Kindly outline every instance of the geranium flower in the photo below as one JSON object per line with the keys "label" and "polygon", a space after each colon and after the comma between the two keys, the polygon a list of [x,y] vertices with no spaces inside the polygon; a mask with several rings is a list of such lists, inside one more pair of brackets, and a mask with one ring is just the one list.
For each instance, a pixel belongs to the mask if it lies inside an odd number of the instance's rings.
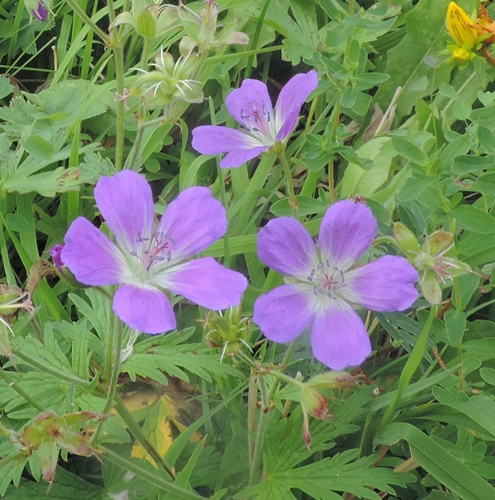
{"label": "geranium flower", "polygon": [[220,162],[220,168],[238,167],[249,160],[254,158],[277,142],[283,142],[292,132],[296,125],[301,107],[306,100],[311,91],[316,89],[318,82],[316,71],[312,70],[307,73],[296,75],[283,87],[273,110],[266,85],[261,81],[250,79],[244,80],[240,88],[231,92],[226,100],[226,105],[229,112],[245,130],[234,129],[224,126],[199,126],[192,131],[193,136],[192,145],[199,153],[207,155],[228,153]]}
{"label": "geranium flower", "polygon": [[116,244],[86,218],[79,217],[72,223],[65,237],[65,245],[61,253],[61,259],[78,280],[83,284],[95,286],[119,285],[113,300],[113,308],[118,317],[132,328],[147,333],[154,334],[176,329],[176,321],[171,304],[164,291],[168,290],[209,309],[224,309],[239,304],[248,281],[242,274],[225,268],[209,256],[190,261],[185,261],[223,236],[227,228],[226,212],[221,203],[213,198],[210,190],[204,187],[192,187],[185,190],[169,206],[155,229],[154,224],[154,208],[150,186],[142,176],[132,171],[123,171],[111,177],[102,177],[97,183],[94,194],[97,205],[115,239]]}
{"label": "geranium flower", "polygon": [[365,205],[345,200],[334,204],[327,211],[322,222],[317,248],[308,232],[296,219],[285,217],[272,220],[258,233],[258,255],[261,261],[278,272],[289,277],[283,285],[258,298],[254,306],[254,321],[266,337],[277,342],[289,342],[311,327],[311,343],[314,354],[317,359],[334,370],[340,370],[346,367],[360,365],[371,352],[371,346],[365,326],[352,305],[358,305],[374,311],[401,311],[410,307],[419,294],[413,285],[418,279],[418,273],[404,258],[395,256],[384,256],[369,264],[359,267],[353,266],[372,243],[377,229],[377,222],[370,209]]}

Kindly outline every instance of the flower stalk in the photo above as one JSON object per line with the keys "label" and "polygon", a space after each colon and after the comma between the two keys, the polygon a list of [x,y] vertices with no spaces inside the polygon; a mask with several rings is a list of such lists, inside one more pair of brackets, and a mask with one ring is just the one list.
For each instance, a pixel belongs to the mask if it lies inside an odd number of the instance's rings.
{"label": "flower stalk", "polygon": [[289,205],[292,210],[294,218],[298,220],[298,201],[295,194],[292,175],[289,163],[283,151],[277,156],[282,164],[284,172],[286,179],[289,202]]}

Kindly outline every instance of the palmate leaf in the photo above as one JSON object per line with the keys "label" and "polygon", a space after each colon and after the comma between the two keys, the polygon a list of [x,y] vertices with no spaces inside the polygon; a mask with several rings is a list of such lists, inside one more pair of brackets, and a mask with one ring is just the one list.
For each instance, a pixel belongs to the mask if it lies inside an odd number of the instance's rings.
{"label": "palmate leaf", "polygon": [[[302,436],[303,417],[299,407],[288,419],[282,419],[275,411],[270,414],[263,455],[264,479],[259,484],[239,492],[234,498],[252,497],[260,500],[268,498],[284,500],[296,497],[291,493],[291,489],[304,491],[310,498],[326,500],[341,499],[340,492],[348,492],[362,498],[379,500],[380,496],[369,488],[373,488],[394,494],[393,485],[404,486],[415,478],[406,474],[396,474],[392,470],[372,467],[377,457],[371,456],[359,458],[359,450],[351,450],[305,465],[310,457]],[[335,417],[332,422],[313,420],[310,425],[312,453],[327,451],[334,446],[333,442],[336,437],[358,431],[360,427],[351,423],[355,420],[360,419],[367,410],[364,406],[372,399],[372,387],[366,387],[333,406],[331,410]]]}
{"label": "palmate leaf", "polygon": [[285,500],[289,498],[297,498],[290,493],[291,488],[303,491],[312,498],[316,500],[341,500],[342,496],[336,492],[347,492],[364,499],[379,500],[380,496],[369,487],[392,494],[396,492],[391,485],[406,486],[407,482],[414,481],[414,476],[407,474],[398,474],[389,469],[371,467],[376,460],[376,456],[366,457],[356,460],[359,454],[359,450],[348,450],[331,458],[321,460],[311,464],[295,469],[281,470],[265,479],[262,483],[243,491],[236,498],[253,495],[259,500],[270,498],[274,500]]}
{"label": "palmate leaf", "polygon": [[122,364],[122,370],[128,373],[133,382],[137,375],[150,378],[159,382],[164,385],[168,384],[164,373],[188,382],[189,378],[187,371],[211,383],[212,375],[223,377],[233,376],[238,377],[243,377],[241,372],[226,362],[220,363],[218,352],[208,349],[202,344],[189,344],[175,345],[186,341],[196,330],[192,328],[185,332],[168,334],[149,338],[135,345],[133,354]]}

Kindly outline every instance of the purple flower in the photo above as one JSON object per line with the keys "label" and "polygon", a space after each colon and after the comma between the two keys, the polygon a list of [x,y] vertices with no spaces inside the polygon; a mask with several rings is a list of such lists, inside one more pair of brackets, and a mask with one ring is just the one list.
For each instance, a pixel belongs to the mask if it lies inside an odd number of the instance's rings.
{"label": "purple flower", "polygon": [[71,225],[65,237],[65,245],[61,256],[64,263],[81,283],[94,286],[119,285],[113,300],[113,308],[118,317],[132,328],[147,333],[154,334],[176,329],[176,321],[171,304],[164,291],[168,290],[209,309],[224,309],[239,304],[248,282],[242,274],[225,268],[209,256],[190,261],[185,261],[223,236],[227,228],[226,213],[220,202],[214,199],[209,189],[202,187],[192,187],[185,190],[169,206],[155,229],[154,224],[154,208],[150,186],[142,176],[132,171],[123,171],[111,177],[101,177],[95,188],[95,200],[110,230],[115,237],[116,244],[84,217],[79,217]]}
{"label": "purple flower", "polygon": [[61,253],[64,247],[65,246],[61,244],[57,244],[49,250],[50,253],[54,264],[57,268],[58,269],[62,268],[64,265],[64,263],[61,257]]}
{"label": "purple flower", "polygon": [[45,21],[47,17],[48,11],[41,0],[39,0],[37,9],[33,9],[32,12],[33,16],[37,18],[40,21]]}
{"label": "purple flower", "polygon": [[213,155],[224,153],[228,153],[220,162],[220,168],[238,167],[249,160],[254,158],[274,144],[279,141],[283,142],[292,132],[296,125],[301,107],[306,100],[311,91],[316,89],[318,82],[316,71],[312,70],[305,74],[297,74],[284,86],[273,109],[266,85],[261,81],[250,79],[244,80],[240,88],[231,92],[225,101],[229,112],[246,131],[231,128],[223,126],[199,126],[192,131],[193,136],[192,145],[200,154]]}
{"label": "purple flower", "polygon": [[413,285],[418,279],[418,273],[404,258],[395,256],[384,256],[369,264],[359,267],[353,266],[373,242],[377,227],[377,222],[370,209],[365,205],[345,200],[334,204],[327,211],[322,222],[317,247],[307,231],[296,219],[286,217],[271,220],[258,234],[258,255],[261,261],[278,272],[288,276],[285,284],[258,298],[254,305],[254,319],[265,336],[277,342],[289,342],[311,327],[311,341],[314,354],[317,359],[334,370],[340,370],[346,367],[359,365],[371,353],[371,346],[365,326],[351,305],[355,304],[376,311],[401,311],[410,307],[419,294]]}

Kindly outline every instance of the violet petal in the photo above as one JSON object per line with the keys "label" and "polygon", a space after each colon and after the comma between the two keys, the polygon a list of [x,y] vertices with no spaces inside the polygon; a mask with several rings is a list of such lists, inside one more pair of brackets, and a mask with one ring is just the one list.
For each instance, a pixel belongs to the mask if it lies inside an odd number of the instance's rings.
{"label": "violet petal", "polygon": [[228,167],[236,168],[241,166],[248,161],[260,155],[264,151],[268,150],[268,146],[262,146],[247,150],[235,150],[231,151],[223,158],[221,160],[219,164],[221,168],[230,168]]}
{"label": "violet petal", "polygon": [[279,95],[275,108],[277,120],[281,125],[277,135],[276,139],[282,141],[291,134],[296,125],[301,108],[311,92],[317,88],[318,84],[317,72],[312,70],[307,73],[295,75],[282,89]]}
{"label": "violet petal", "polygon": [[119,245],[130,252],[142,246],[143,239],[151,237],[154,221],[154,208],[151,189],[145,178],[134,171],[126,170],[116,174],[112,177],[101,177],[95,188],[94,194],[96,202],[110,230],[114,234]]}
{"label": "violet petal", "polygon": [[[241,87],[232,91],[226,98],[226,105],[229,112],[236,120],[239,124],[251,130],[252,113],[256,113],[256,117],[262,128],[264,128],[268,120],[273,120],[273,113],[271,100],[268,91],[267,87],[262,81],[251,79],[245,79],[242,83]],[[247,115],[251,118],[246,122]]]}
{"label": "violet petal", "polygon": [[329,261],[330,266],[335,266],[344,271],[357,261],[371,245],[375,236],[377,228],[377,222],[368,206],[360,203],[354,203],[348,200],[344,200],[333,204],[327,211],[322,221],[319,238],[319,245],[322,258]]}
{"label": "violet petal", "polygon": [[173,201],[169,205],[158,226],[157,231],[167,237],[171,243],[171,261],[179,262],[204,250],[210,245],[224,235],[227,229],[227,222],[226,211],[220,202],[213,197],[211,191],[205,187],[190,187],[185,190]]}
{"label": "violet petal", "polygon": [[57,244],[49,250],[51,256],[54,264],[58,269],[62,268],[64,265],[64,263],[61,257],[61,253],[63,248],[65,246],[61,244]]}
{"label": "violet petal", "polygon": [[192,147],[201,154],[210,155],[214,155],[236,150],[250,151],[254,148],[264,145],[262,143],[244,131],[224,126],[205,125],[197,127],[192,130]]}
{"label": "violet petal", "polygon": [[300,222],[293,218],[287,217],[282,217],[272,220],[261,229],[258,234],[257,247],[258,256],[263,263],[280,273],[286,275],[303,280],[307,280],[310,275],[312,269],[314,269],[317,262],[316,247],[311,237],[308,232]]}
{"label": "violet petal", "polygon": [[192,147],[201,154],[213,155],[223,153],[229,153],[220,161],[220,166],[223,168],[231,167],[236,168],[259,155],[263,151],[269,148],[254,137],[243,131],[221,126],[213,126],[200,126],[192,130]]}
{"label": "violet petal", "polygon": [[311,335],[312,346],[315,357],[321,362],[334,370],[341,370],[350,366],[357,366],[362,363],[371,352],[371,345],[367,332],[361,319],[355,311],[342,300],[338,303],[316,316],[312,326]]}
{"label": "violet petal", "polygon": [[402,257],[386,255],[371,263],[346,273],[346,288],[342,288],[342,293],[352,301],[374,311],[381,311],[388,312],[405,310],[411,306],[418,296],[418,292],[413,285],[419,280],[418,271]]}
{"label": "violet petal", "polygon": [[37,9],[32,10],[32,14],[41,22],[45,21],[47,17],[48,11],[41,0],[39,0]]}
{"label": "violet petal", "polygon": [[171,304],[165,294],[158,290],[147,288],[142,288],[132,285],[122,285],[115,293],[113,304],[113,308],[116,315],[125,323],[132,328],[148,334],[157,334],[176,329],[176,321]]}
{"label": "violet petal", "polygon": [[203,257],[167,270],[163,283],[160,283],[160,274],[156,278],[156,282],[193,302],[209,309],[219,310],[239,305],[247,285],[247,280],[242,274],[226,268],[210,257]]}
{"label": "violet petal", "polygon": [[94,226],[86,219],[82,217],[77,217],[70,226],[65,236],[65,245],[61,252],[61,259],[74,275],[78,281],[86,285],[101,286],[116,284],[120,283],[124,272],[120,257],[120,251],[110,239],[101,231]]}
{"label": "violet petal", "polygon": [[254,305],[254,312],[253,321],[259,326],[262,333],[271,340],[282,343],[291,341],[303,333],[305,329],[309,326],[313,316],[307,293],[297,285],[283,285],[265,294],[260,296],[256,301]]}

